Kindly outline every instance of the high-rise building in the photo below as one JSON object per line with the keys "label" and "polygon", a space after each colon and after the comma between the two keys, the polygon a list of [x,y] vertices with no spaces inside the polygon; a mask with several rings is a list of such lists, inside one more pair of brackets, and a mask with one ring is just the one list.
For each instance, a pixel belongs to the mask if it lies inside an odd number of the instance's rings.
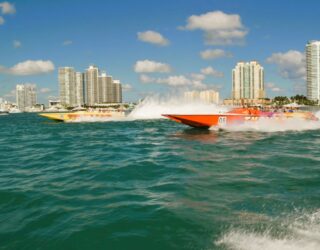
{"label": "high-rise building", "polygon": [[320,102],[320,41],[311,41],[307,43],[306,48],[306,60],[307,92],[307,97],[310,101],[311,100]]}
{"label": "high-rise building", "polygon": [[80,106],[84,104],[84,80],[83,73],[79,72],[75,72],[74,68],[70,67],[63,67],[59,68],[59,79],[60,99],[61,105],[74,107],[76,106]]}
{"label": "high-rise building", "polygon": [[107,102],[109,103],[113,103],[114,101],[114,95],[113,80],[112,76],[107,76]]}
{"label": "high-rise building", "polygon": [[254,61],[248,62],[238,62],[236,66],[232,71],[232,99],[238,100],[241,99],[248,99],[255,100],[265,98],[264,79],[264,70],[262,66],[258,62]]}
{"label": "high-rise building", "polygon": [[29,108],[31,108],[36,105],[37,99],[36,89],[36,85],[32,84],[18,84],[20,85],[16,85],[16,102],[18,107],[21,111],[25,111]]}
{"label": "high-rise building", "polygon": [[92,65],[86,70],[84,79],[86,88],[86,98],[85,103],[90,106],[95,105],[93,104],[99,103],[98,84],[99,69],[95,66]]}
{"label": "high-rise building", "polygon": [[85,101],[84,80],[84,74],[80,72],[76,72],[75,75],[75,84],[76,98],[75,102],[77,106],[81,106],[84,105]]}
{"label": "high-rise building", "polygon": [[76,86],[75,73],[74,68],[70,67],[62,67],[60,68],[59,69],[59,75],[58,75],[60,95],[60,101],[62,105],[67,106],[76,106]]}
{"label": "high-rise building", "polygon": [[219,102],[219,92],[217,92],[213,90],[207,90],[205,91],[201,91],[200,94],[200,99],[207,103],[213,103],[218,104]]}
{"label": "high-rise building", "polygon": [[108,101],[108,77],[106,73],[104,72],[99,76],[98,77],[98,92],[99,94],[98,103],[107,103]]}
{"label": "high-rise building", "polygon": [[199,101],[207,103],[211,103],[218,104],[219,102],[219,92],[212,90],[206,90],[202,91],[189,91],[184,93],[184,98],[188,101]]}
{"label": "high-rise building", "polygon": [[122,88],[121,84],[119,80],[114,80],[113,83],[113,103],[121,103],[122,101]]}

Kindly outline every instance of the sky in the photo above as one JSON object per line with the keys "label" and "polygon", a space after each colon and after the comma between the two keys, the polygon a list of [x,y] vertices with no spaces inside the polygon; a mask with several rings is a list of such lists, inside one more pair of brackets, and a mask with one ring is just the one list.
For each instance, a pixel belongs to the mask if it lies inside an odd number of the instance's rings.
{"label": "sky", "polygon": [[314,0],[270,0],[266,1],[240,0],[163,0],[159,1],[143,0],[93,0],[89,1],[79,0],[19,0],[4,2],[0,1],[0,97],[13,101],[15,85],[22,83],[32,83],[37,85],[38,93],[38,102],[47,104],[48,97],[59,96],[58,67],[71,66],[82,72],[91,64],[95,64],[114,78],[120,80],[124,89],[123,96],[125,101],[134,101],[156,93],[169,94],[187,90],[208,89],[218,90],[223,99],[231,96],[231,71],[238,61],[247,61],[256,60],[264,67],[267,96],[306,94],[305,75],[305,46],[308,41],[320,39],[319,16],[320,1]]}

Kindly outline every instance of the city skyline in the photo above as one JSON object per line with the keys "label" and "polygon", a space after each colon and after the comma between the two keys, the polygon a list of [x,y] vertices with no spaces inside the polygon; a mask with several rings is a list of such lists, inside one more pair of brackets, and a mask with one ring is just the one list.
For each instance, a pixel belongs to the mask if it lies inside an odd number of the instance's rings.
{"label": "city skyline", "polygon": [[63,106],[69,107],[84,106],[82,105],[94,106],[95,104],[112,103],[122,103],[122,85],[119,80],[115,80],[110,76],[103,72],[95,65],[90,65],[85,71],[84,73],[76,71],[73,67],[59,67],[59,91],[60,101]]}
{"label": "city skyline", "polygon": [[[1,19],[0,32],[4,39],[0,47],[2,58],[0,65],[0,97],[14,98],[13,90],[16,84],[27,82],[38,84],[39,102],[46,103],[48,96],[59,96],[57,73],[59,67],[69,65],[82,71],[92,63],[107,69],[123,81],[124,93],[124,101],[135,101],[149,94],[172,92],[176,89],[185,88],[189,90],[205,88],[218,90],[223,98],[230,98],[232,84],[231,71],[238,61],[258,61],[265,69],[266,96],[302,94],[306,95],[305,66],[305,46],[309,40],[318,40],[320,35],[313,25],[319,19],[316,10],[320,3],[314,2],[312,10],[305,2],[269,1],[259,3],[259,9],[250,1],[213,1],[205,0],[184,2],[180,1],[162,3],[143,1],[133,3],[129,1],[109,1],[105,3],[98,1],[92,1],[90,10],[84,1],[57,1],[53,2],[25,1],[20,0],[8,3],[0,12]],[[294,17],[299,9],[299,20]]]}

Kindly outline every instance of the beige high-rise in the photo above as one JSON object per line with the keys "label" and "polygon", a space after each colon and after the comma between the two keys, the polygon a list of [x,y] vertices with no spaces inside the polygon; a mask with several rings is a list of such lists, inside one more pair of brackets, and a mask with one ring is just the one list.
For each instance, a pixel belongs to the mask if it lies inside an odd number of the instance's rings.
{"label": "beige high-rise", "polygon": [[121,103],[122,101],[122,88],[121,84],[119,80],[114,80],[113,83],[113,102],[116,103]]}
{"label": "beige high-rise", "polygon": [[108,100],[108,77],[106,73],[102,73],[98,78],[98,102],[101,103],[106,103],[110,102]]}
{"label": "beige high-rise", "polygon": [[262,66],[256,61],[252,61],[248,62],[238,62],[236,66],[232,71],[232,99],[238,100],[241,99],[251,99],[255,100],[265,98],[264,77],[264,70]]}
{"label": "beige high-rise", "polygon": [[90,106],[95,105],[93,104],[99,103],[98,85],[98,81],[99,71],[98,67],[91,65],[86,71],[84,81],[85,79],[86,93],[86,104]]}
{"label": "beige high-rise", "polygon": [[84,77],[83,73],[79,72],[76,72],[75,74],[76,94],[76,105],[78,106],[82,106],[84,103]]}
{"label": "beige high-rise", "polygon": [[189,91],[184,93],[184,98],[188,101],[199,101],[207,103],[211,103],[218,104],[219,102],[219,92],[212,90],[206,90],[202,91]]}

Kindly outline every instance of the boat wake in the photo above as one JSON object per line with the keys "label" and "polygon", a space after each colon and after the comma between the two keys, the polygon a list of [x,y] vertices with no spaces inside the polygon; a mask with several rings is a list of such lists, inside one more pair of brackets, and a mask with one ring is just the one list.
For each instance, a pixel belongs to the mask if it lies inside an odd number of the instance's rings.
{"label": "boat wake", "polygon": [[217,130],[222,129],[228,131],[249,131],[270,132],[274,132],[297,131],[316,130],[320,129],[320,121],[305,120],[303,119],[295,118],[281,119],[281,120],[266,118],[261,118],[257,121],[249,121],[242,124],[238,124],[221,127],[211,127],[210,130]]}
{"label": "boat wake", "polygon": [[217,245],[227,247],[228,249],[241,250],[285,250],[316,250],[320,249],[320,210],[313,213],[306,213],[288,217],[284,219],[279,219],[273,222],[274,226],[261,231],[240,229],[232,229],[227,232],[214,243]]}
{"label": "boat wake", "polygon": [[150,96],[145,98],[142,102],[138,104],[136,108],[130,113],[128,117],[134,119],[167,119],[161,115],[164,114],[207,114],[223,112],[227,111],[227,107],[222,107],[214,104],[210,104],[202,102],[193,101],[193,102],[188,101],[182,97],[176,96],[175,97],[171,96],[162,97],[160,96]]}

